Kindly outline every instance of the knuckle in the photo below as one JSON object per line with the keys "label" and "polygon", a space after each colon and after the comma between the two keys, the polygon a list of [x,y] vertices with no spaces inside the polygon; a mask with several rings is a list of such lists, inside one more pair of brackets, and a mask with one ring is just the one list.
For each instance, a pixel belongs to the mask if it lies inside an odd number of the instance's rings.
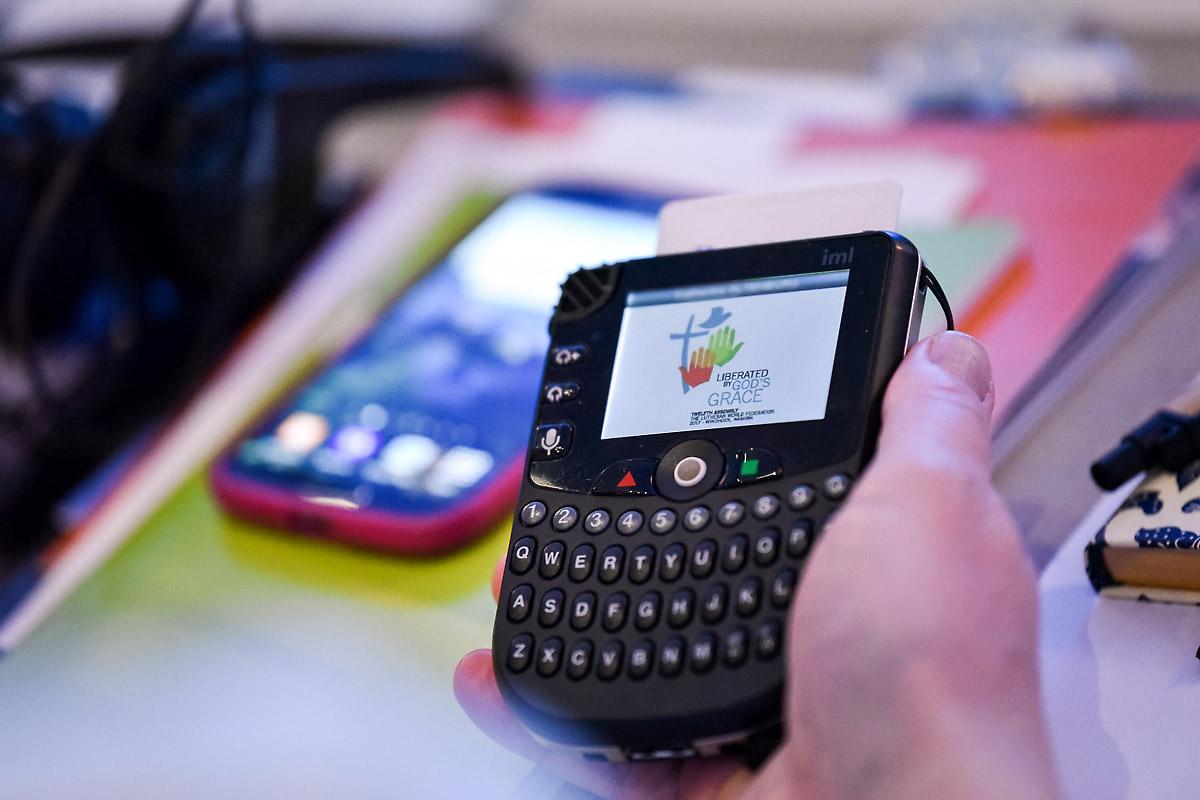
{"label": "knuckle", "polygon": [[893,458],[876,464],[864,481],[869,477],[876,489],[890,493],[898,491],[918,502],[931,502],[942,504],[949,502],[980,502],[992,492],[989,475],[981,464],[935,448],[926,448],[906,453],[902,458]]}

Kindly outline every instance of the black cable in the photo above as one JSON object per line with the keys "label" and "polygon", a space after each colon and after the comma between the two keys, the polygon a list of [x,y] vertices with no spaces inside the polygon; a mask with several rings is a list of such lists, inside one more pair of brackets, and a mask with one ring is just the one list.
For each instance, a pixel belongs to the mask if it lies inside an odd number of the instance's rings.
{"label": "black cable", "polygon": [[[55,407],[61,399],[50,384],[33,341],[32,322],[29,318],[30,290],[34,270],[51,234],[60,228],[56,223],[76,198],[82,175],[91,167],[97,147],[95,141],[87,141],[62,160],[53,173],[47,186],[32,212],[15,254],[10,271],[7,304],[14,342],[14,351],[28,378],[35,402],[46,412]],[[145,80],[153,80],[163,63],[184,39],[206,0],[187,0],[169,31],[150,45],[152,52],[142,73]]]}
{"label": "black cable", "polygon": [[925,286],[935,297],[942,309],[945,317],[947,330],[955,330],[955,325],[953,313],[949,302],[945,292],[934,274],[930,271],[928,267],[922,264],[922,281]]}
{"label": "black cable", "polygon": [[90,159],[91,147],[86,145],[63,159],[56,168],[32,213],[14,257],[10,272],[7,303],[15,354],[22,365],[30,384],[35,402],[45,411],[55,406],[59,399],[48,381],[35,345],[30,316],[30,292],[34,269],[51,233],[58,229],[57,223],[75,195],[75,188]]}
{"label": "black cable", "polygon": [[1116,447],[1106,453],[1091,466],[1091,476],[1098,487],[1105,491],[1112,491],[1139,473],[1159,469],[1177,472],[1200,457],[1200,415],[1190,415],[1164,409],[1157,412],[1124,437]]}
{"label": "black cable", "polygon": [[[0,549],[40,540],[54,531],[48,515],[51,504],[100,462],[125,436],[190,390],[254,312],[268,300],[331,221],[332,207],[320,203],[316,191],[318,137],[336,115],[365,102],[477,87],[519,91],[519,76],[501,56],[469,47],[420,43],[364,48],[268,40],[258,36],[250,0],[233,0],[233,32],[198,30],[205,0],[179,0],[179,12],[157,37],[125,52],[118,99],[105,119],[90,126],[86,137],[49,125],[43,143],[37,117],[19,101],[13,109],[18,126],[0,133],[41,155],[36,186],[3,248],[12,252],[0,276],[0,344],[11,343],[19,393],[12,411],[0,407],[0,449],[15,440],[23,466],[17,474],[0,458]],[[35,50],[0,52],[0,65],[55,53]]]}

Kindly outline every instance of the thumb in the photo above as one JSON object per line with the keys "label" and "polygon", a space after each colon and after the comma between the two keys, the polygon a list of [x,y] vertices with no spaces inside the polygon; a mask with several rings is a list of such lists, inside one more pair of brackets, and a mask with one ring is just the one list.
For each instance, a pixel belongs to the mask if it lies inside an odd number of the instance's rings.
{"label": "thumb", "polygon": [[989,357],[981,344],[971,336],[958,332],[943,332],[920,342],[906,357],[892,378],[884,399],[882,425],[875,462],[884,471],[907,466],[932,468],[941,471],[965,471],[974,478],[990,471],[990,422],[995,400]]}

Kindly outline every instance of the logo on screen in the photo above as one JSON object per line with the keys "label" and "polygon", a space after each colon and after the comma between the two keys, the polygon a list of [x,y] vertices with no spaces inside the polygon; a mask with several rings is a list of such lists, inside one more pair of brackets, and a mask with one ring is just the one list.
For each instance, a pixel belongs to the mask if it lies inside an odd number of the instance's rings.
{"label": "logo on screen", "polygon": [[733,314],[724,310],[722,306],[713,306],[706,320],[697,324],[695,315],[690,315],[684,331],[669,334],[671,340],[681,340],[679,369],[683,394],[711,380],[714,367],[723,367],[733,360],[745,343],[737,341],[735,328],[728,324]]}

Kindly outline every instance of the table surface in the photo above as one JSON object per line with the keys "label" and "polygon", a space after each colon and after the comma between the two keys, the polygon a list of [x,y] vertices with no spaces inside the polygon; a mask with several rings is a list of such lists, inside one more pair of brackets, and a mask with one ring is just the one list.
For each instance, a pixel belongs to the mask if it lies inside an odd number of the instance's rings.
{"label": "table surface", "polygon": [[1197,794],[1195,742],[1200,710],[1200,664],[1194,655],[1200,642],[1200,607],[1098,598],[1085,577],[1082,561],[1083,547],[1116,509],[1124,495],[1114,494],[1101,499],[1048,565],[1039,582],[1041,606],[1040,652],[1043,697],[1052,741],[1066,797],[1081,800],[1116,800],[1120,798],[1194,798]]}
{"label": "table surface", "polygon": [[507,528],[452,556],[436,560],[384,559],[326,543],[252,528],[222,516],[199,478],[189,482],[161,512],[0,666],[0,796],[50,798],[87,796],[95,798],[268,796],[297,798],[330,796],[452,798],[505,795],[525,777],[529,765],[482,736],[459,709],[451,694],[451,674],[460,655],[489,641],[493,605],[488,587],[490,572],[506,546]]}

